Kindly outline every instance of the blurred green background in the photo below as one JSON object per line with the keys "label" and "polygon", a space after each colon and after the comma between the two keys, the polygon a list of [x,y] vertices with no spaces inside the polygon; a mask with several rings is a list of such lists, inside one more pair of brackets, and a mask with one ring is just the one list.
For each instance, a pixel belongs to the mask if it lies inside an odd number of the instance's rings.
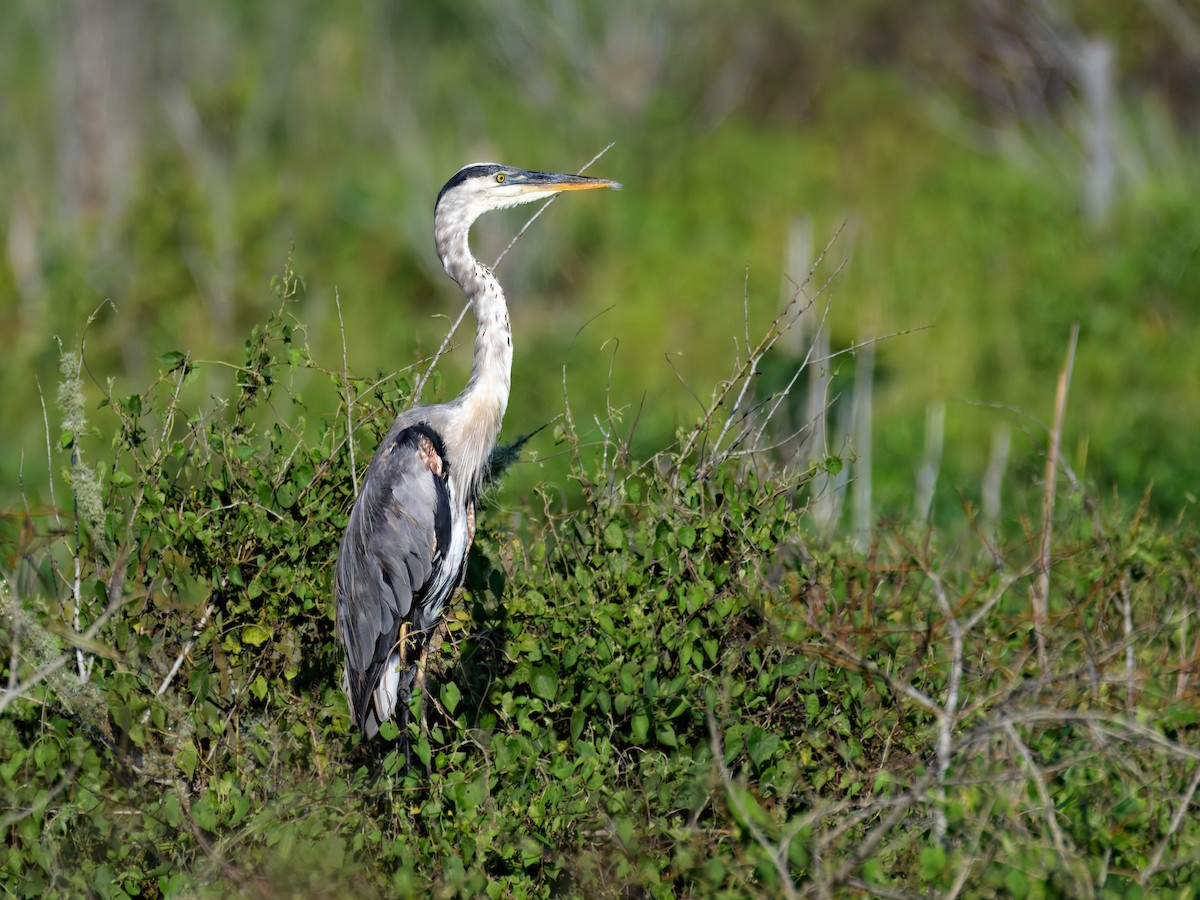
{"label": "blurred green background", "polygon": [[[821,273],[848,264],[806,318],[815,321],[828,302],[831,348],[901,331],[875,345],[873,478],[879,515],[909,515],[930,404],[945,403],[945,437],[934,515],[951,515],[977,487],[998,434],[1013,435],[1009,471],[1037,472],[1072,322],[1081,328],[1063,444],[1069,463],[1088,481],[1136,501],[1152,482],[1154,506],[1170,515],[1192,504],[1200,470],[1200,162],[1200,9],[1179,0],[906,2],[547,0],[166,3],[143,0],[12,1],[0,7],[0,229],[5,234],[1,277],[0,506],[48,503],[43,395],[55,444],[59,344],[86,345],[90,398],[140,391],[174,349],[204,360],[237,360],[248,331],[278,304],[267,285],[290,255],[307,288],[294,313],[321,365],[341,369],[340,299],[350,369],[366,375],[396,372],[435,350],[462,301],[432,252],[431,208],[443,180],[468,161],[495,160],[536,169],[574,171],[610,142],[616,144],[590,172],[625,182],[621,194],[568,197],[543,216],[502,264],[517,339],[514,388],[505,434],[528,432],[562,412],[564,375],[579,428],[618,409],[638,451],[656,451],[691,423],[750,338],[763,332],[812,258],[844,223]],[[526,218],[517,210],[481,222],[473,246],[491,260]],[[807,343],[785,340],[764,367],[764,392],[791,375]],[[547,474],[558,450],[545,430],[509,490]],[[303,389],[310,416],[333,416],[338,399],[328,378],[315,376]],[[443,366],[442,398],[457,392],[470,361],[468,331]],[[232,372],[203,364],[192,402],[231,394]],[[853,355],[836,362],[832,400],[849,387]],[[858,452],[831,432],[830,450]]]}

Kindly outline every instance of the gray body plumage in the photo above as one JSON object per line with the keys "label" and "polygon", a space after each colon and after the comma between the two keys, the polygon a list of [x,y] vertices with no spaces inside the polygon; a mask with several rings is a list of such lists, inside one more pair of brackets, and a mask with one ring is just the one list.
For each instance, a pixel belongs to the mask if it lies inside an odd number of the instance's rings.
{"label": "gray body plumage", "polygon": [[477,323],[472,373],[462,393],[449,403],[415,407],[400,415],[376,450],[353,507],[335,566],[336,630],[346,654],[343,683],[353,718],[368,738],[398,710],[405,712],[419,654],[465,575],[467,554],[474,534],[474,506],[501,424],[509,396],[512,354],[511,332],[503,292],[492,271],[473,257],[468,244],[468,230],[481,213],[544,198],[564,190],[619,186],[612,182],[575,176],[530,172],[496,164],[472,164],[457,172],[442,189],[435,207],[435,246],[446,270],[469,298]]}

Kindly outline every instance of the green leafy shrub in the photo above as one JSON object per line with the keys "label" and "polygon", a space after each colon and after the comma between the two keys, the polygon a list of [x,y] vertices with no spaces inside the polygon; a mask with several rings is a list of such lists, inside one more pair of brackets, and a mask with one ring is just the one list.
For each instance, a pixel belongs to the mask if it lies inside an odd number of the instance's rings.
{"label": "green leafy shrub", "polygon": [[[93,893],[103,896],[408,894],[429,888],[443,896],[736,896],[858,891],[1012,893],[1180,890],[1194,878],[1199,833],[1188,811],[1199,782],[1193,680],[1200,548],[1194,536],[1066,492],[1055,520],[1042,658],[1028,609],[1041,581],[1040,527],[1026,523],[1028,538],[1000,548],[962,535],[881,531],[865,555],[806,540],[806,484],[817,469],[787,472],[765,453],[750,451],[717,411],[753,365],[718,387],[708,413],[669,449],[642,459],[616,438],[583,442],[567,414],[559,432],[583,506],[564,511],[559,486],[544,485],[512,511],[516,535],[499,502],[483,510],[465,593],[451,611],[432,669],[413,771],[395,775],[385,740],[364,744],[352,727],[341,692],[329,588],[333,560],[354,490],[354,473],[411,391],[402,375],[365,380],[316,366],[291,311],[302,285],[289,268],[276,284],[281,310],[251,333],[229,397],[188,412],[183,401],[202,364],[181,354],[164,355],[162,376],[143,393],[106,400],[99,427],[76,421],[61,438],[75,472],[96,434],[112,437],[110,457],[94,466],[98,513],[15,511],[6,524],[0,757],[5,845],[0,880],[17,896]],[[324,380],[342,401],[316,416],[305,397]]]}

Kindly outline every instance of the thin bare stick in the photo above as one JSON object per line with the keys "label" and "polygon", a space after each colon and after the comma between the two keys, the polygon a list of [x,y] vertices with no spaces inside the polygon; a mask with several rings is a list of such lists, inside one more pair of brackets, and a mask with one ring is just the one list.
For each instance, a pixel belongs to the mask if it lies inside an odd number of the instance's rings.
{"label": "thin bare stick", "polygon": [[343,356],[343,367],[342,380],[345,393],[347,428],[347,441],[350,458],[350,465],[355,498],[359,491],[355,458],[355,445],[352,437],[354,429],[352,411],[354,398],[349,381],[348,358],[344,324],[340,302],[339,290],[335,286],[335,304],[338,316]]}
{"label": "thin bare stick", "polygon": [[946,838],[948,823],[945,811],[946,791],[945,786],[953,753],[953,729],[958,712],[964,660],[964,630],[951,607],[942,578],[922,559],[921,566],[933,587],[934,595],[951,635],[951,652],[949,680],[946,699],[938,718],[937,763],[937,781],[940,803],[934,812],[935,820],[935,835],[940,842]]}
{"label": "thin bare stick", "polygon": [[1050,795],[1043,774],[1038,768],[1030,751],[1011,723],[1005,722],[1004,733],[1018,753],[1023,765],[1033,782],[1044,808],[1044,816],[1060,858],[1066,857],[1067,853],[1066,841],[1058,825],[1056,816],[1057,808]]}
{"label": "thin bare stick", "polygon": [[[757,358],[751,349],[749,301],[748,296],[749,274],[749,267],[746,268],[744,279],[743,296],[746,350],[748,368],[744,368],[745,374],[742,386],[735,402],[721,430],[713,442],[713,447],[719,447],[725,435],[733,423],[737,412],[743,408],[743,402],[747,393],[757,374]],[[801,291],[797,286],[796,291]]]}
{"label": "thin bare stick", "polygon": [[1192,779],[1180,802],[1179,806],[1172,816],[1168,829],[1155,849],[1149,863],[1139,876],[1139,883],[1144,886],[1158,869],[1168,845],[1179,829],[1195,794],[1200,785],[1200,767],[1197,767]]}
{"label": "thin bare stick", "polygon": [[13,826],[32,815],[40,813],[53,804],[57,797],[66,790],[77,786],[76,775],[80,767],[71,765],[66,771],[58,783],[48,791],[40,792],[28,808],[15,811],[0,818],[0,832],[6,832]]}
{"label": "thin bare stick", "polygon": [[1027,576],[1029,572],[1023,568],[1007,575],[996,588],[989,599],[973,613],[966,623],[965,628],[968,632],[974,629],[1017,581]]}
{"label": "thin bare stick", "polygon": [[983,529],[989,549],[995,560],[996,554],[992,547],[998,542],[1001,517],[1003,481],[1011,444],[1011,434],[1007,425],[1002,425],[994,432],[989,458],[983,477],[981,487],[981,499],[983,519]]}
{"label": "thin bare stick", "polygon": [[412,402],[415,406],[420,400],[421,394],[439,359],[445,353],[459,326],[470,308],[469,301],[463,307],[445,336],[440,346],[431,359],[429,365],[418,381],[413,391]]}
{"label": "thin bare stick", "polygon": [[565,427],[564,432],[575,446],[574,453],[578,454],[578,437],[575,426],[569,403],[569,398],[567,372],[567,366],[565,362],[562,366],[562,382],[564,406],[564,415]]}
{"label": "thin bare stick", "polygon": [[[821,295],[839,274],[845,264],[844,260],[822,285],[808,304],[798,309],[801,298],[808,299],[803,290],[803,285],[798,286],[787,303],[774,318],[756,347],[750,351],[747,358],[729,379],[721,383],[716,390],[705,417],[706,424],[724,402],[735,386],[741,382],[784,332],[791,328],[799,316],[810,307],[817,297]],[[845,226],[844,222],[830,239],[810,269],[804,283],[808,283],[817,269],[823,262]],[[686,458],[691,452],[700,436],[708,431],[703,427],[693,432],[681,448],[680,458]],[[739,397],[745,394],[748,385],[743,383]]]}
{"label": "thin bare stick", "polygon": [[[452,339],[470,307],[468,303],[465,304],[430,361],[429,365],[418,381],[412,395],[412,404],[419,403],[422,391],[431,375],[434,368],[449,346]],[[548,207],[556,199],[556,195],[549,198],[526,222],[497,258],[491,269],[496,269],[507,254],[533,223]],[[582,174],[597,160],[607,152],[615,143],[610,143],[579,170],[576,174]]]}
{"label": "thin bare stick", "polygon": [[[820,296],[824,294],[846,265],[848,261],[842,260],[808,303],[789,316],[801,297],[805,297],[802,286],[797,287],[792,299],[773,321],[767,332],[750,354],[736,378],[746,377],[733,411],[738,409],[760,360],[769,352],[783,335],[796,324],[799,316],[808,311]],[[771,420],[779,406],[790,391],[801,373],[814,361],[813,354],[816,344],[816,340],[809,346],[804,359],[786,388],[778,394],[773,405],[767,414],[755,440],[759,439],[766,422]],[[816,332],[821,333],[830,311],[831,304],[827,302]],[[832,243],[841,234],[839,229],[816,262],[814,268],[821,264]],[[733,381],[714,402],[710,410],[715,411],[728,393]],[[716,442],[720,442],[732,421],[732,413]],[[685,455],[690,448],[684,447]]]}
{"label": "thin bare stick", "polygon": [[1031,598],[1039,667],[1044,674],[1047,664],[1044,633],[1048,612],[1050,554],[1052,531],[1052,519],[1055,502],[1057,473],[1066,403],[1077,343],[1079,327],[1077,322],[1071,331],[1065,365],[1059,376],[1056,392],[1054,416],[1047,456],[1045,481],[1042,506],[1042,528],[1039,558],[1040,562],[1038,585]]}
{"label": "thin bare stick", "polygon": [[[78,498],[78,485],[73,483],[72,488],[72,504],[75,539],[73,557],[74,572],[71,584],[71,591],[73,611],[73,624],[76,634],[81,631],[80,607],[82,600],[82,552],[79,503]],[[72,480],[77,479],[82,463],[81,451],[78,446],[80,435],[74,433],[72,443]],[[75,652],[79,681],[84,684],[88,678],[88,669],[82,649],[77,646]]]}
{"label": "thin bare stick", "polygon": [[[16,588],[16,578],[15,573],[11,574],[6,573],[3,581],[0,585],[0,592],[5,592],[7,596],[1,598],[0,602],[7,601],[11,618],[11,630],[9,668],[7,691],[10,692],[16,687],[19,668],[22,621],[20,601]],[[22,460],[22,482],[23,480],[23,458]]]}
{"label": "thin bare stick", "polygon": [[[715,467],[728,458],[771,449],[761,444],[765,429],[804,371],[810,364],[829,362],[841,356],[855,353],[864,347],[886,340],[923,330],[924,326],[919,328],[907,329],[860,341],[844,349],[816,357],[812,356],[815,346],[810,346],[807,357],[801,363],[786,386],[743,412],[740,418],[744,423],[738,434],[729,441],[725,449],[709,459],[699,473],[701,477],[706,477]],[[751,417],[769,404],[770,408],[760,420]],[[751,435],[750,448],[744,452],[737,450]],[[713,402],[706,414],[706,422],[712,415],[719,403]],[[705,430],[701,427],[691,437],[685,447],[689,448],[697,435]],[[829,402],[833,402],[838,397],[832,397]],[[810,426],[810,421],[801,431]],[[822,326],[818,325],[818,335]]]}
{"label": "thin bare stick", "polygon": [[1170,738],[1151,726],[1140,723],[1133,717],[1093,711],[1083,711],[1062,707],[1046,706],[998,714],[983,723],[964,739],[965,744],[977,741],[1009,725],[1046,725],[1058,727],[1066,723],[1080,723],[1122,742],[1130,742],[1134,736],[1141,738],[1154,747],[1177,757],[1200,762],[1200,747],[1193,747]]}
{"label": "thin bare stick", "polygon": [[933,778],[932,773],[927,772],[924,776],[913,784],[911,788],[891,803],[888,812],[882,816],[872,830],[855,845],[852,851],[839,867],[832,879],[833,887],[847,883],[853,871],[869,858],[881,841],[887,837],[911,807],[923,797]]}
{"label": "thin bare stick", "polygon": [[925,445],[922,462],[916,473],[916,490],[915,494],[916,514],[919,521],[928,526],[931,519],[937,480],[942,460],[945,426],[945,403],[936,401],[927,405],[926,412]]}
{"label": "thin bare stick", "polygon": [[168,406],[160,438],[160,446],[155,456],[160,456],[173,428],[175,418],[178,408],[180,392],[187,372],[187,361],[186,356],[179,368],[172,398]]}
{"label": "thin bare stick", "polygon": [[872,507],[872,434],[874,371],[874,346],[867,343],[855,367],[851,430],[854,451],[856,455],[854,463],[854,478],[851,490],[853,541],[855,548],[864,554],[871,544],[874,518]]}
{"label": "thin bare stick", "polygon": [[[193,629],[191,635],[182,648],[173,665],[157,689],[156,696],[161,696],[168,688],[178,673],[184,660],[191,651],[197,639],[202,632],[212,612],[212,607],[210,603],[206,607],[202,616]],[[149,716],[149,709],[145,714]]]}
{"label": "thin bare stick", "polygon": [[1134,708],[1136,656],[1135,656],[1132,613],[1132,599],[1128,571],[1121,574],[1119,589],[1122,603],[1123,623],[1123,630],[1125,643],[1126,683],[1126,712],[1133,714]]}
{"label": "thin bare stick", "polygon": [[46,443],[48,483],[51,502],[56,524],[61,525],[54,484],[52,448],[46,403],[40,380],[35,376],[36,383],[43,414]]}
{"label": "thin bare stick", "polygon": [[895,695],[905,697],[921,708],[939,717],[944,714],[943,708],[927,694],[914,686],[909,682],[894,676],[873,660],[861,656],[831,634],[824,634],[827,645],[814,642],[803,642],[797,646],[807,653],[811,653],[838,664],[851,667],[881,679]]}
{"label": "thin bare stick", "polygon": [[[554,195],[539,207],[512,239],[506,247],[498,256],[492,268],[497,269],[504,258],[526,232],[533,223],[549,206],[560,195]],[[586,164],[579,169],[576,174],[581,175],[614,146],[616,142],[611,142],[589,160]]]}
{"label": "thin bare stick", "polygon": [[717,768],[727,799],[749,831],[751,835],[767,854],[780,879],[780,885],[785,897],[794,898],[799,896],[791,877],[786,854],[786,845],[774,846],[746,809],[736,789],[730,772],[724,762],[724,753],[721,739],[712,710],[708,709],[706,715],[714,761]]}

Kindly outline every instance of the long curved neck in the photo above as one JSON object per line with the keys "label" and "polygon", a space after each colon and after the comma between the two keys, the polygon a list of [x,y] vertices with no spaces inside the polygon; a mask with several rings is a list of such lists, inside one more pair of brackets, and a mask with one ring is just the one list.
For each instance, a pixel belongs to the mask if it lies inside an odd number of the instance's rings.
{"label": "long curved neck", "polygon": [[474,492],[487,468],[501,425],[510,393],[512,357],[511,330],[505,298],[499,283],[492,271],[473,257],[468,244],[469,221],[452,213],[435,217],[435,236],[437,251],[448,274],[461,286],[471,305],[477,321],[472,371],[466,387],[453,402],[456,412],[451,446],[457,449],[450,471],[468,491]]}

